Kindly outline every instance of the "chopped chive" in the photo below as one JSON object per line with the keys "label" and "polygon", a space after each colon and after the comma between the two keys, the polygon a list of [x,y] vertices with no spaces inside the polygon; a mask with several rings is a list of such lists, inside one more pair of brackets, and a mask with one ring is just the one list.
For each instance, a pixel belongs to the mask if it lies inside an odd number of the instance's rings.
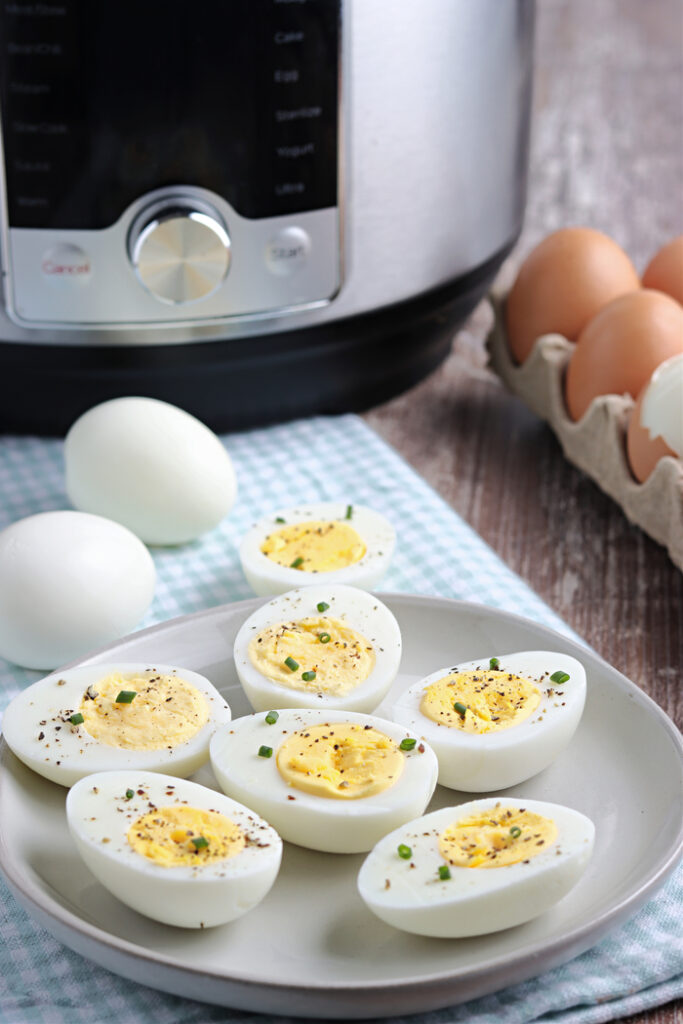
{"label": "chopped chive", "polygon": [[279,717],[278,711],[271,711],[266,714],[265,718],[265,722],[270,725],[272,725],[276,723]]}
{"label": "chopped chive", "polygon": [[129,691],[121,690],[114,701],[117,703],[129,704],[133,701],[137,694],[136,691]]}
{"label": "chopped chive", "polygon": [[399,745],[400,749],[404,751],[408,751],[413,749],[416,745],[417,741],[415,738],[404,738]]}
{"label": "chopped chive", "polygon": [[491,657],[489,665],[490,669],[498,669],[500,664],[499,659],[495,657]]}
{"label": "chopped chive", "polygon": [[398,855],[401,859],[409,860],[412,856],[412,849],[408,846],[404,844],[399,844],[397,849]]}
{"label": "chopped chive", "polygon": [[352,518],[353,514],[353,506],[351,505],[347,505],[345,517],[348,521]]}
{"label": "chopped chive", "polygon": [[514,826],[508,831],[512,838],[518,838],[521,834],[522,831],[520,827]]}
{"label": "chopped chive", "polygon": [[331,639],[331,634],[325,632],[320,633],[318,638],[320,642],[324,644],[329,643]]}
{"label": "chopped chive", "polygon": [[194,845],[197,850],[208,847],[209,841],[205,837],[200,835],[200,836],[191,839],[191,843]]}
{"label": "chopped chive", "polygon": [[563,684],[567,682],[570,678],[569,674],[560,670],[559,670],[550,675],[550,681],[557,684]]}
{"label": "chopped chive", "polygon": [[128,800],[132,799],[134,795],[134,791],[130,788],[126,790],[125,794],[125,798]]}
{"label": "chopped chive", "polygon": [[290,565],[291,568],[297,569],[303,564],[304,560],[303,556],[298,556],[300,557],[295,558],[293,562]]}
{"label": "chopped chive", "polygon": [[81,725],[84,721],[84,716],[80,713],[76,713],[70,716],[69,721],[74,725]]}
{"label": "chopped chive", "polygon": [[316,676],[316,671],[307,671],[302,674],[303,681],[310,682],[315,680]]}
{"label": "chopped chive", "polygon": [[279,516],[275,518],[275,522],[277,523],[284,524],[286,521],[283,517]]}
{"label": "chopped chive", "polygon": [[455,711],[460,715],[460,717],[464,719],[467,710],[467,706],[463,703],[458,701],[459,702],[455,702],[453,706]]}
{"label": "chopped chive", "polygon": [[272,747],[267,746],[263,745],[259,747],[258,756],[266,758],[271,758],[273,751]]}
{"label": "chopped chive", "polygon": [[317,604],[317,608],[318,612],[322,614],[330,608],[329,604],[323,601]]}
{"label": "chopped chive", "polygon": [[439,878],[442,880],[447,880],[451,878],[451,873],[449,867],[446,865],[441,865],[438,869]]}
{"label": "chopped chive", "polygon": [[299,663],[295,661],[294,657],[288,656],[284,662],[285,666],[289,668],[292,671],[296,671],[299,667]]}

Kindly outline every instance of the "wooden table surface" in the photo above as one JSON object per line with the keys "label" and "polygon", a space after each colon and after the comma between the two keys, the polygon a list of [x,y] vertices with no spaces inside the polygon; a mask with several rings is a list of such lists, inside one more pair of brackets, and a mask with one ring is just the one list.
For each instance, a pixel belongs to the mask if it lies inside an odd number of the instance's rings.
{"label": "wooden table surface", "polygon": [[[392,444],[488,543],[521,576],[606,659],[647,692],[679,725],[683,725],[683,579],[663,549],[628,522],[618,506],[565,460],[552,433],[486,370],[483,341],[491,315],[483,303],[455,337],[452,354],[436,373],[404,395],[365,414],[364,420]],[[660,246],[683,229],[683,3],[675,0],[538,0],[534,124],[526,224],[514,257],[518,261],[548,232],[564,225],[586,224],[607,232],[628,251],[640,272]],[[683,1004],[671,1004],[628,1019],[633,1024],[683,1024]]]}

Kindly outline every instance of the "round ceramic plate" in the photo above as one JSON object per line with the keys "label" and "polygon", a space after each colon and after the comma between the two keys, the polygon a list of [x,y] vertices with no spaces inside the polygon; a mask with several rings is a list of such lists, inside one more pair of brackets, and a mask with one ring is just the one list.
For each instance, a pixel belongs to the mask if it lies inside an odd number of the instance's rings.
{"label": "round ceramic plate", "polygon": [[[582,660],[588,675],[588,699],[583,719],[569,747],[548,770],[506,792],[510,795],[558,802],[580,810],[596,822],[596,850],[586,874],[568,897],[535,921],[495,934],[467,940],[433,940],[396,931],[371,915],[356,892],[356,876],[364,857],[316,853],[287,844],[278,881],[261,905],[238,922],[199,932],[159,925],[122,905],[83,867],[68,833],[64,814],[65,790],[27,770],[2,743],[0,797],[0,864],[17,898],[41,924],[68,946],[116,973],[168,992],[251,1011],[319,1018],[368,1018],[424,1011],[467,1000],[536,975],[581,953],[633,913],[655,892],[675,865],[682,846],[683,764],[680,738],[673,724],[647,696],[593,653],[546,628],[513,615],[480,606],[442,599],[381,595],[398,619],[405,643],[401,671],[389,697],[376,713],[382,714],[402,688],[443,666],[528,649],[562,650]],[[250,711],[235,674],[231,653],[238,626],[262,601],[252,600],[185,617],[142,631],[86,659],[90,663],[120,660],[162,661],[202,672],[226,695],[236,717]],[[438,787],[430,809],[461,802],[468,797]],[[206,767],[194,777],[207,785],[217,785]]]}

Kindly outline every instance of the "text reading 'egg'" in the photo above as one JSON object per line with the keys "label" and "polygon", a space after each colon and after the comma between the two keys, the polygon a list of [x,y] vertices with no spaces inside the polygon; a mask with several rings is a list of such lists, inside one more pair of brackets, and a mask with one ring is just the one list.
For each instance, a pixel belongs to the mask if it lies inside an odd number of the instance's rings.
{"label": "text reading 'egg'", "polygon": [[496,798],[478,800],[432,812],[392,832],[380,841],[365,860],[358,877],[359,893],[371,911],[385,922],[401,930],[432,937],[455,938],[482,935],[524,923],[545,912],[566,895],[579,880],[591,857],[594,840],[594,825],[580,812],[544,801]]}
{"label": "text reading 'egg'", "polygon": [[430,748],[395,724],[370,715],[289,709],[243,717],[217,732],[211,743],[211,762],[220,785],[227,794],[248,805],[271,822],[285,840],[308,848],[335,853],[367,852],[382,835],[424,810],[435,788],[437,772],[436,757]]}
{"label": "text reading 'egg'", "polygon": [[382,701],[397,673],[401,656],[401,633],[395,617],[383,603],[366,591],[349,586],[321,584],[298,589],[274,598],[251,615],[238,632],[234,647],[235,666],[242,685],[253,708],[258,711],[273,708],[319,708],[370,712]]}
{"label": "text reading 'egg'", "polygon": [[277,511],[257,522],[245,536],[240,547],[240,557],[245,575],[252,589],[259,595],[279,594],[294,588],[310,584],[347,584],[371,590],[382,580],[388,569],[395,545],[395,531],[386,518],[367,507],[336,502],[328,502]]}
{"label": "text reading 'egg'", "polygon": [[443,668],[411,686],[400,696],[391,713],[395,720],[430,743],[439,760],[439,781],[442,785],[467,792],[482,792],[509,787],[530,778],[548,766],[571,740],[583,711],[586,693],[586,675],[582,665],[575,658],[555,652],[535,651],[496,656]]}
{"label": "text reading 'egg'", "polygon": [[166,924],[192,928],[201,928],[223,924],[244,915],[262,900],[276,879],[280,864],[282,844],[278,834],[252,811],[212,789],[174,777],[131,769],[100,773],[83,778],[69,792],[66,805],[68,825],[80,855],[95,877],[118,899],[140,913]]}
{"label": "text reading 'egg'", "polygon": [[158,664],[118,663],[80,667],[53,674],[27,688],[12,700],[3,717],[2,732],[9,747],[19,759],[39,774],[66,787],[94,772],[128,768],[165,772],[182,777],[191,774],[209,758],[209,740],[216,729],[231,720],[230,707],[206,678],[190,670]]}

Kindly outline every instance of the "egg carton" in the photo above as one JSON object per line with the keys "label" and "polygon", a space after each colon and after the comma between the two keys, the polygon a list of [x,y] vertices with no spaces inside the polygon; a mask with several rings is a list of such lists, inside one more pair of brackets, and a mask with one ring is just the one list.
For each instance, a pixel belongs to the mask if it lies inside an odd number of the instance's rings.
{"label": "egg carton", "polygon": [[490,365],[510,391],[522,399],[529,408],[548,423],[556,435],[567,459],[584,472],[607,494],[619,504],[629,520],[666,548],[674,564],[683,570],[683,464],[679,458],[662,457],[645,483],[638,483],[631,474],[626,455],[626,432],[634,401],[629,395],[606,395],[595,398],[580,421],[574,422],[566,411],[563,383],[566,368],[575,345],[559,333],[540,336],[523,365],[517,365],[512,359],[508,345],[503,314],[505,299],[511,285],[510,272],[507,268],[495,283],[489,296],[495,319],[486,340]]}

